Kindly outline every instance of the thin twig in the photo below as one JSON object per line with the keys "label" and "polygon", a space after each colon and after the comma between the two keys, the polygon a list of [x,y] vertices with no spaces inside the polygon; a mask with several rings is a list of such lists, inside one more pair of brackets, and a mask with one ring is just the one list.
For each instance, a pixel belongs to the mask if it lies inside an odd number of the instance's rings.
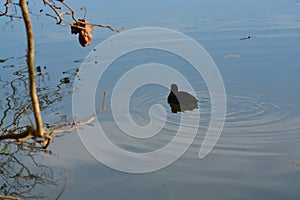
{"label": "thin twig", "polygon": [[12,196],[4,195],[0,195],[0,199],[7,199],[16,200],[20,200],[22,199]]}
{"label": "thin twig", "polygon": [[75,16],[75,10],[71,7],[64,1],[60,1],[65,7],[71,11],[72,20],[73,19],[76,23],[78,21]]}
{"label": "thin twig", "polygon": [[57,24],[61,24],[62,22],[62,14],[58,12],[57,7],[53,4],[52,4],[46,0],[43,0],[45,6],[46,4],[48,6],[55,12],[56,16]]}
{"label": "thin twig", "polygon": [[[106,96],[106,92],[104,92],[104,94],[102,104],[100,109],[94,114],[91,117],[84,121],[72,122],[65,123],[57,126],[50,130],[51,131],[46,131],[43,136],[41,136],[37,134],[35,129],[31,126],[27,126],[26,128],[27,129],[22,132],[18,134],[10,133],[4,135],[0,135],[0,140],[14,139],[21,143],[28,140],[28,139],[35,138],[41,138],[45,139],[41,141],[37,140],[37,141],[45,150],[50,145],[54,133],[69,133],[74,130],[79,128],[81,126],[85,125],[89,125],[92,121],[96,119],[96,118],[102,111],[106,110],[105,106]],[[62,129],[65,127],[71,127],[68,129]]]}
{"label": "thin twig", "polygon": [[[83,125],[87,125],[91,123],[92,121],[96,119],[97,115],[99,115],[102,111],[106,110],[105,106],[106,96],[106,92],[104,92],[104,94],[101,108],[94,114],[88,119],[83,121],[74,122],[70,122],[63,124],[57,126],[52,129],[49,134],[51,136],[55,133],[68,133],[74,130]],[[71,127],[68,129],[61,129],[65,127]]]}
{"label": "thin twig", "polygon": [[126,28],[123,27],[119,29],[115,29],[111,26],[98,24],[89,23],[90,25],[103,28],[107,28],[114,32],[120,32]]}

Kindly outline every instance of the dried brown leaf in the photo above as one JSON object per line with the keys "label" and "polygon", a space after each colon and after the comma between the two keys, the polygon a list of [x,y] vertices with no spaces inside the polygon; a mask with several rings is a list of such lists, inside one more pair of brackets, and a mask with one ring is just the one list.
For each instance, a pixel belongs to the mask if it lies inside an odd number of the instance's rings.
{"label": "dried brown leaf", "polygon": [[79,19],[78,21],[73,23],[71,26],[71,33],[73,34],[77,34],[78,32],[79,36],[78,38],[79,40],[79,44],[80,42],[81,46],[85,47],[90,45],[93,37],[91,33],[92,30],[94,30],[94,28],[87,20],[83,19]]}

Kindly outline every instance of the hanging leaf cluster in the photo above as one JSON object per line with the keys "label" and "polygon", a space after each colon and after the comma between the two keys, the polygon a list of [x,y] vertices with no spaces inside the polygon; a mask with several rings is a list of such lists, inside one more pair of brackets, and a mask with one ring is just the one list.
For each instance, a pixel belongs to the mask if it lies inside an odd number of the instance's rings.
{"label": "hanging leaf cluster", "polygon": [[86,47],[90,45],[93,37],[91,33],[92,30],[94,30],[94,28],[87,20],[83,19],[78,19],[78,21],[73,23],[71,26],[71,33],[74,34],[79,34],[78,40],[79,38],[79,44],[80,42],[81,46]]}

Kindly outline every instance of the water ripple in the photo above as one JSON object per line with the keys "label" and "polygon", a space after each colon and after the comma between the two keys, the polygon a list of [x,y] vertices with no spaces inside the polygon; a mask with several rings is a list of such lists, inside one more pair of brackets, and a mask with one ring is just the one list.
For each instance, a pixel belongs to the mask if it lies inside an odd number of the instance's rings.
{"label": "water ripple", "polygon": [[228,130],[232,134],[244,132],[254,134],[269,134],[270,136],[279,133],[287,132],[292,131],[299,130],[300,126],[297,124],[295,124],[295,120],[300,118],[291,114],[292,105],[289,104],[281,99],[272,97],[265,95],[254,95],[250,96],[227,96],[228,103],[228,107],[225,127],[228,133]]}
{"label": "water ripple", "polygon": [[221,154],[251,156],[269,156],[273,155],[278,156],[282,153],[274,151],[270,152],[267,146],[277,144],[283,141],[291,141],[300,140],[300,127],[299,123],[300,116],[292,113],[293,106],[281,99],[265,95],[257,94],[249,96],[227,96],[227,102],[228,102],[226,123],[225,124],[222,135],[217,146],[216,153]]}
{"label": "water ripple", "polygon": [[[267,143],[277,142],[289,140],[300,140],[300,127],[299,123],[300,116],[291,114],[292,105],[281,99],[261,94],[255,94],[246,96],[227,96],[227,111],[226,122],[221,136],[217,146],[217,152],[232,154],[259,155],[273,155],[273,153],[260,151],[256,149]],[[156,146],[162,146],[169,142],[176,134],[180,126],[191,128],[196,125],[192,121],[198,117],[199,112],[193,111],[189,111],[181,113],[172,113],[168,104],[164,93],[147,93],[131,99],[134,106],[131,110],[131,114],[136,123],[140,125],[147,125],[150,121],[150,115],[152,120],[158,124],[162,122],[165,124],[159,135],[158,140],[154,141]],[[211,115],[211,111],[210,98],[208,93],[203,91],[198,91],[196,94],[199,100],[200,118],[196,140],[198,140],[198,149],[202,141],[208,127]],[[155,103],[160,105],[159,109],[153,109],[150,113],[150,109]],[[163,108],[167,112],[167,116],[161,113]],[[185,115],[185,120],[182,121],[181,115]]]}

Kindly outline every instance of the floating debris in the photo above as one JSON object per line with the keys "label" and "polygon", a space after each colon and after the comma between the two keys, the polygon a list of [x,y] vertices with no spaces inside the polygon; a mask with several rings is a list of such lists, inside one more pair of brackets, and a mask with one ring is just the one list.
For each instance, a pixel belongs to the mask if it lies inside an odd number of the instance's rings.
{"label": "floating debris", "polygon": [[292,164],[299,166],[300,166],[300,163],[295,161],[293,161]]}
{"label": "floating debris", "polygon": [[229,54],[224,56],[225,59],[234,58],[240,58],[240,55],[238,54]]}
{"label": "floating debris", "polygon": [[250,37],[252,36],[247,36],[249,37],[240,38],[240,40],[244,40],[252,38]]}

